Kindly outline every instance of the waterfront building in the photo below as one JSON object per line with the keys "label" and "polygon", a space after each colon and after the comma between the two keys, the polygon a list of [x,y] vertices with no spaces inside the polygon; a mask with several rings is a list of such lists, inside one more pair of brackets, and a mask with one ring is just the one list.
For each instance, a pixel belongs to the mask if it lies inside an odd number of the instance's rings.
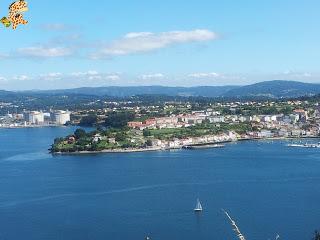
{"label": "waterfront building", "polygon": [[35,111],[28,111],[30,112],[25,112],[24,114],[24,118],[29,124],[40,125],[44,123],[44,116],[43,112]]}
{"label": "waterfront building", "polygon": [[295,137],[299,137],[303,135],[303,130],[299,129],[295,129],[291,130],[291,136]]}
{"label": "waterfront building", "polygon": [[54,123],[60,125],[64,125],[68,122],[70,121],[70,112],[66,111],[59,110],[52,113],[52,119]]}
{"label": "waterfront building", "polygon": [[261,130],[260,135],[260,137],[265,138],[271,138],[273,135],[271,131],[269,130]]}

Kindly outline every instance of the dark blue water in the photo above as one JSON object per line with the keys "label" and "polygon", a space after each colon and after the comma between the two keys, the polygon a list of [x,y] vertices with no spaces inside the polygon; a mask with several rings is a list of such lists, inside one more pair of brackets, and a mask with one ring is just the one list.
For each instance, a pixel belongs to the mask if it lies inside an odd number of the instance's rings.
{"label": "dark blue water", "polygon": [[[155,240],[236,239],[226,218],[220,208],[227,209],[237,222],[247,239],[274,239],[277,233],[284,239],[297,240],[310,239],[314,230],[320,227],[320,149],[287,148],[284,141],[266,142],[245,142],[228,145],[223,149],[122,154],[111,154],[76,156],[61,156],[53,157],[46,152],[54,137],[65,135],[73,130],[69,128],[41,128],[37,129],[26,129],[0,130],[0,240],[49,240],[64,239],[69,240],[142,239],[149,234]],[[193,212],[197,196],[201,199],[205,210],[202,214],[196,216]]]}

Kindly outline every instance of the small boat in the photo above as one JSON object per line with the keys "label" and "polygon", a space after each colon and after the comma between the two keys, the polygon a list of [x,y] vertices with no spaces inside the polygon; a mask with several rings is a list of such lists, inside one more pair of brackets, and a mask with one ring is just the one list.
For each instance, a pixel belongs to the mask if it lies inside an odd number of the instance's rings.
{"label": "small boat", "polygon": [[197,199],[197,203],[195,209],[194,210],[195,212],[199,212],[203,211],[203,209],[201,203],[199,199]]}
{"label": "small boat", "polygon": [[293,147],[308,148],[320,148],[320,144],[319,143],[317,144],[303,143],[305,144],[287,144],[288,147]]}

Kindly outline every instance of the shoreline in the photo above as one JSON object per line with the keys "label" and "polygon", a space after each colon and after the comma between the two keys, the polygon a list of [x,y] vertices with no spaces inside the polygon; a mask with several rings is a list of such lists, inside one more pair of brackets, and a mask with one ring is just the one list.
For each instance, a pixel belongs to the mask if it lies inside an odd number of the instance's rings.
{"label": "shoreline", "polygon": [[57,125],[35,125],[19,126],[0,126],[0,129],[21,129],[36,128],[43,128],[58,127],[65,128],[69,126],[61,125],[55,124]]}
{"label": "shoreline", "polygon": [[[155,148],[150,148],[132,149],[113,149],[109,150],[93,151],[87,151],[69,152],[56,152],[50,153],[53,155],[87,155],[92,154],[111,153],[127,153],[142,152],[161,151],[172,150],[170,149],[165,149],[158,147],[153,147]],[[181,148],[176,148],[179,149]]]}
{"label": "shoreline", "polygon": [[[220,145],[224,144],[233,143],[244,141],[259,141],[282,140],[288,140],[311,139],[320,139],[320,136],[308,136],[304,137],[285,137],[263,138],[240,139],[239,139],[232,141],[227,141],[210,143],[198,144],[168,148],[155,147],[143,148],[135,149],[131,148],[121,149],[115,149],[96,151],[89,151],[67,152],[51,152],[52,155],[57,155],[55,156],[64,155],[85,155],[109,153],[124,153],[147,152],[164,151],[177,150],[199,150],[213,148],[221,148],[225,147]],[[216,147],[216,145],[219,145],[219,147]]]}

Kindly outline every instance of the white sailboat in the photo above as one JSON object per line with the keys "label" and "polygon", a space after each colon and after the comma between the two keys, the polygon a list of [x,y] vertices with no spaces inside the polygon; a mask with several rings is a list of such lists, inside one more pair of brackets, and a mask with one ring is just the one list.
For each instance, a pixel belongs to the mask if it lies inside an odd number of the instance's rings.
{"label": "white sailboat", "polygon": [[195,209],[194,210],[195,212],[199,212],[203,211],[203,209],[201,203],[199,199],[197,199],[197,203]]}

